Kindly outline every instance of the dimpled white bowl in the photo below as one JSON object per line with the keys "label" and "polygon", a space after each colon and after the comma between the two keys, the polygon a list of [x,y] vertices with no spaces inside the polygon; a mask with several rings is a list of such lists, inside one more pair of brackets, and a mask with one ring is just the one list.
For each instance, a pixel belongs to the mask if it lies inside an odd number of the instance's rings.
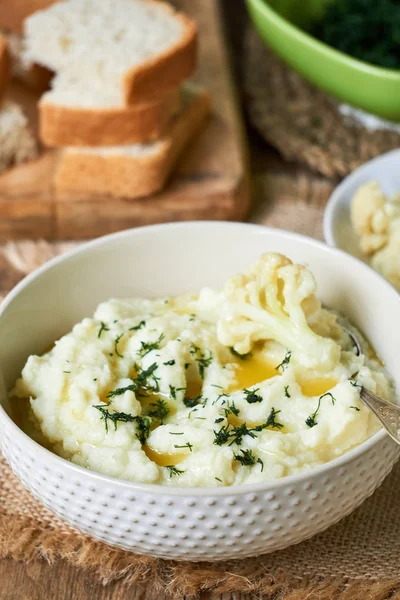
{"label": "dimpled white bowl", "polygon": [[85,316],[90,315],[98,303],[113,296],[154,296],[178,294],[198,290],[203,286],[220,286],[227,277],[248,266],[264,251],[277,251],[310,266],[317,280],[319,296],[325,304],[343,311],[370,338],[399,387],[400,373],[396,368],[397,350],[400,346],[400,328],[392,325],[400,321],[400,296],[368,267],[350,256],[302,236],[253,225],[199,222],[145,227],[101,238],[50,262],[20,283],[4,301],[0,314],[0,431],[1,447],[15,473],[33,494],[60,517],[83,532],[103,541],[136,552],[165,558],[200,561],[239,558],[275,551],[299,542],[323,530],[351,512],[382,482],[399,456],[400,448],[382,431],[345,455],[303,474],[261,484],[226,488],[182,488],[130,483],[101,475],[74,465],[36,444],[17,427],[7,414],[7,395],[30,353],[40,353]]}

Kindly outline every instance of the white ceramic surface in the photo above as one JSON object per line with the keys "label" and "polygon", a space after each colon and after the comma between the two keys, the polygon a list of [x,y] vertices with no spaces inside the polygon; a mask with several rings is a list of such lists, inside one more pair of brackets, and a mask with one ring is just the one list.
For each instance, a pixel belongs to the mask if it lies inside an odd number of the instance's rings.
{"label": "white ceramic surface", "polygon": [[378,157],[366,163],[357,169],[342,181],[329,198],[324,214],[323,227],[324,237],[327,244],[333,247],[339,248],[360,259],[365,260],[359,249],[357,236],[351,226],[350,213],[350,204],[356,190],[362,185],[372,180],[378,181],[384,193],[390,196],[396,192],[400,192],[400,150],[395,150]]}
{"label": "white ceramic surface", "polygon": [[43,352],[52,341],[69,330],[74,323],[91,314],[98,303],[112,296],[163,295],[195,291],[205,285],[218,286],[230,275],[246,267],[264,251],[281,251],[295,260],[309,265],[316,276],[322,301],[346,313],[371,340],[400,388],[400,372],[397,368],[397,350],[400,346],[400,329],[392,326],[400,321],[400,298],[387,283],[359,261],[315,241],[297,235],[253,225],[199,222],[146,227],[120,233],[97,240],[50,262],[19,284],[3,303],[0,312],[0,404],[0,436],[1,448],[18,477],[31,492],[59,516],[82,531],[106,542],[133,551],[162,557],[197,561],[241,558],[284,548],[318,533],[352,511],[381,483],[399,456],[400,448],[382,431],[346,455],[304,474],[262,484],[222,488],[182,488],[130,483],[103,476],[76,466],[44,449],[24,434],[7,415],[6,390],[12,386],[29,354]]}

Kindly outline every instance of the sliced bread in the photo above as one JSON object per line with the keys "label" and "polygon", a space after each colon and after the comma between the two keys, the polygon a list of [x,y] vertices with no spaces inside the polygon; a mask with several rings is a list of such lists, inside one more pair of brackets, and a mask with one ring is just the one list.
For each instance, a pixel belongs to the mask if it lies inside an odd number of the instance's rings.
{"label": "sliced bread", "polygon": [[62,84],[55,85],[55,89],[44,94],[39,104],[40,116],[40,135],[42,142],[49,146],[63,147],[68,146],[115,146],[150,141],[162,136],[171,118],[180,111],[180,89],[175,89],[167,93],[155,102],[125,106],[112,105],[103,107],[98,99],[104,99],[100,85],[96,86],[96,80],[92,78],[86,88],[75,87],[74,82],[66,81]]}
{"label": "sliced bread", "polygon": [[0,110],[0,173],[9,167],[36,158],[38,154],[38,150],[36,141],[29,127],[28,121],[21,108],[16,103],[9,101],[5,101]]}
{"label": "sliced bread", "polygon": [[9,78],[9,57],[7,45],[7,40],[4,35],[0,34],[0,103],[4,96],[7,86]]}
{"label": "sliced bread", "polygon": [[[100,81],[103,93],[111,92],[118,95],[118,105],[151,102],[178,85],[193,72],[196,60],[196,27],[193,21],[167,4],[156,0],[68,0],[64,0],[32,15],[25,22],[25,60],[31,63],[38,63],[76,83],[82,91],[93,76]],[[57,80],[53,86],[56,92]]]}
{"label": "sliced bread", "polygon": [[180,113],[173,119],[168,132],[161,140],[148,144],[139,144],[127,146],[92,148],[66,148],[61,154],[55,178],[55,190],[58,197],[68,196],[78,198],[96,195],[131,198],[150,195],[160,190],[164,185],[177,159],[186,145],[201,126],[210,109],[210,96],[204,91],[190,89],[184,93],[184,104]]}
{"label": "sliced bread", "polygon": [[0,0],[0,27],[4,28],[13,32],[14,33],[21,33],[23,29],[24,20],[30,15],[35,12],[46,8],[59,0]]}

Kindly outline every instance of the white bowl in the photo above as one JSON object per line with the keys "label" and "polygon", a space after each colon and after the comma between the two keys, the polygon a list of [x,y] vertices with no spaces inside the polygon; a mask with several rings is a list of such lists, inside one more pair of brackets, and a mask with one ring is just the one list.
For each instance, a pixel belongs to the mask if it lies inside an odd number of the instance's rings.
{"label": "white bowl", "polygon": [[264,251],[277,251],[310,266],[317,279],[319,295],[323,302],[344,312],[370,339],[400,387],[400,373],[397,363],[397,352],[400,345],[400,328],[392,325],[400,321],[400,298],[388,284],[362,263],[345,254],[305,237],[259,226],[213,222],[197,222],[146,227],[120,233],[96,240],[50,262],[20,283],[4,301],[0,314],[0,404],[0,437],[2,449],[14,471],[28,489],[51,510],[81,531],[110,544],[140,553],[173,559],[210,560],[241,558],[284,548],[320,532],[349,513],[371,494],[389,472],[400,454],[400,448],[382,431],[345,455],[303,474],[261,484],[221,488],[184,488],[132,483],[97,474],[68,462],[40,446],[23,433],[7,414],[7,390],[13,385],[30,353],[42,353],[51,343],[84,317],[91,314],[98,303],[112,296],[151,296],[177,294],[199,290],[203,285],[220,286],[227,277],[248,266]]}
{"label": "white bowl", "polygon": [[382,188],[383,192],[389,196],[400,191],[400,150],[395,150],[380,156],[364,164],[348,176],[342,182],[334,191],[329,199],[324,212],[323,229],[325,241],[330,246],[339,248],[360,259],[366,261],[359,249],[358,238],[351,225],[350,212],[350,204],[355,193],[360,186],[372,180],[378,181]]}

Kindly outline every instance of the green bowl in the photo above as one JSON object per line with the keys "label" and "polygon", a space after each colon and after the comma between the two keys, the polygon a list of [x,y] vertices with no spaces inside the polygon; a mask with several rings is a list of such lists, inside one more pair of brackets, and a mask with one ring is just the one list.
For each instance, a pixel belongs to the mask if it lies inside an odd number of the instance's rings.
{"label": "green bowl", "polygon": [[259,33],[266,44],[289,65],[312,83],[342,101],[388,120],[400,121],[400,71],[379,67],[351,57],[318,40],[307,32],[313,22],[322,16],[325,8],[331,0],[246,0],[250,15]]}

